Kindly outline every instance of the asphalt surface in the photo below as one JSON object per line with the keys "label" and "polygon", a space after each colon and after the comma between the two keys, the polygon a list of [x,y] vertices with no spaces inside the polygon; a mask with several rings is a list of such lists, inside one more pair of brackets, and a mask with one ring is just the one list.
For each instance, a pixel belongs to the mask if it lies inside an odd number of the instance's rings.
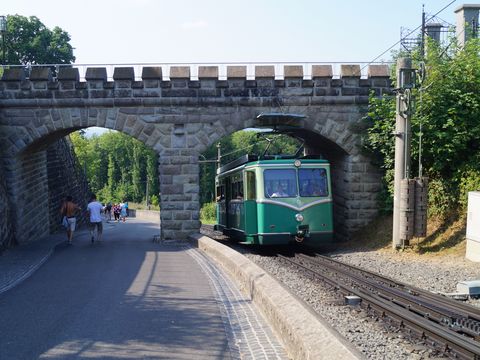
{"label": "asphalt surface", "polygon": [[[49,258],[24,280],[0,294],[0,359],[174,359],[227,359],[234,358],[228,348],[228,341],[221,315],[207,279],[198,264],[179,247],[160,245],[152,242],[153,235],[159,233],[156,224],[129,219],[126,223],[105,224],[104,240],[92,244],[87,232],[79,232],[75,236],[73,245],[59,244]],[[60,242],[62,238],[58,237],[52,241]],[[8,281],[3,280],[4,289]]]}

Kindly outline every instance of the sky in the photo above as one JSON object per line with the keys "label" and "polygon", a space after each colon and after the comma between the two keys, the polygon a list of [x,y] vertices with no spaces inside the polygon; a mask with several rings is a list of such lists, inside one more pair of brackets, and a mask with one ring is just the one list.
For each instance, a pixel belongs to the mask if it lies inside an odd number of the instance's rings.
{"label": "sky", "polygon": [[[76,58],[75,64],[113,65],[118,64],[191,64],[212,63],[223,64],[233,62],[249,63],[270,62],[280,63],[289,62],[303,63],[310,62],[344,63],[351,62],[390,61],[390,51],[384,52],[400,40],[401,28],[413,30],[421,25],[422,3],[428,15],[434,15],[453,0],[241,0],[87,0],[78,1],[58,0],[12,0],[3,2],[0,15],[37,16],[50,30],[57,26],[69,33]],[[440,20],[455,24],[455,11],[463,2],[455,1],[438,15]],[[87,135],[102,133],[106,129],[92,128],[87,131]]]}
{"label": "sky", "polygon": [[[3,2],[0,15],[10,15],[37,16],[50,30],[57,25],[70,34],[77,64],[203,63],[256,62],[369,62],[400,40],[400,28],[414,29],[421,24],[422,3],[427,14],[435,14],[453,0],[245,0],[238,1],[220,0],[94,0],[71,1],[67,0],[12,0]],[[454,10],[464,3],[456,1],[437,16],[454,25],[455,19]],[[390,51],[377,60],[389,61]]]}

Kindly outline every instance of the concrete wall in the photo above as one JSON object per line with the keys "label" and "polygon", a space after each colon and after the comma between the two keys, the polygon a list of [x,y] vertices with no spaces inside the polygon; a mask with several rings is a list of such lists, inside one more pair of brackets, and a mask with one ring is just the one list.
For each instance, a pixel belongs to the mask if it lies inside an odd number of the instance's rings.
{"label": "concrete wall", "polygon": [[138,210],[130,209],[129,212],[130,212],[129,216],[138,218],[139,219],[151,221],[160,223],[160,211],[146,210]]}

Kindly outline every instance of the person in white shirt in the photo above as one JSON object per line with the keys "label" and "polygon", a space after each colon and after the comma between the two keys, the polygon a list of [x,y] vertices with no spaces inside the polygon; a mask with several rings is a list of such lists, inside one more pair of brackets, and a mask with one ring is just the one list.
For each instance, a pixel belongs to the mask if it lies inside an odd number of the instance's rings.
{"label": "person in white shirt", "polygon": [[94,237],[96,228],[97,232],[97,241],[101,240],[103,230],[101,213],[103,209],[103,205],[96,200],[96,195],[92,193],[91,199],[87,207],[87,212],[89,216],[90,226],[91,241],[93,244],[95,239]]}

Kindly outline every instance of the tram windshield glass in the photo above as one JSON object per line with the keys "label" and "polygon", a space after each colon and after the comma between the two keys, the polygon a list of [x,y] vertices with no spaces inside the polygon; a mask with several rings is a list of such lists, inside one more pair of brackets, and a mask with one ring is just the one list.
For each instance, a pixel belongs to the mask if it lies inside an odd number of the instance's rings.
{"label": "tram windshield glass", "polygon": [[265,191],[265,197],[280,198],[296,197],[298,192],[297,190],[296,171],[293,169],[267,169],[264,171]]}
{"label": "tram windshield glass", "polygon": [[328,196],[328,186],[326,169],[322,168],[317,169],[299,169],[298,174],[299,183],[300,187],[300,197],[309,197]]}

